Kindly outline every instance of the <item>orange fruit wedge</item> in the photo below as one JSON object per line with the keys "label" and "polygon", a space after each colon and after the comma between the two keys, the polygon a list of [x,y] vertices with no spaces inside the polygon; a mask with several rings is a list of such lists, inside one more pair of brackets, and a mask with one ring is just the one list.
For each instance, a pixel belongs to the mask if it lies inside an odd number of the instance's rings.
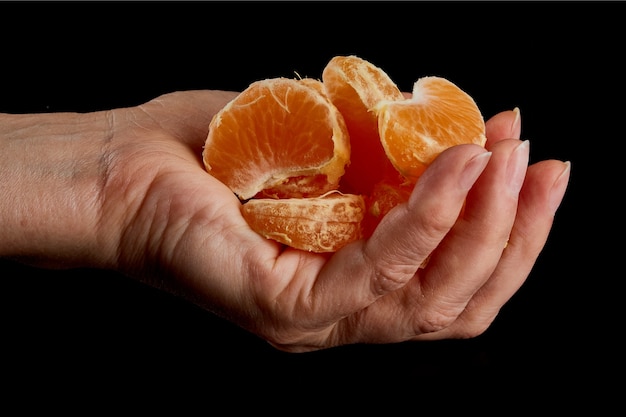
{"label": "orange fruit wedge", "polygon": [[355,56],[336,56],[329,61],[322,72],[322,80],[328,96],[344,117],[352,145],[349,165],[341,182],[342,191],[368,195],[373,191],[375,184],[382,179],[391,180],[398,180],[398,173],[388,158],[380,140],[377,114],[373,110],[379,102],[401,101],[405,98],[401,91],[384,71],[370,62]]}
{"label": "orange fruit wedge", "polygon": [[362,195],[348,194],[342,194],[336,191],[319,197],[271,199],[265,198],[248,200],[241,208],[243,216],[253,230],[265,237],[295,248],[315,252],[334,252],[349,243],[362,237],[361,223],[365,213],[365,203]]}
{"label": "orange fruit wedge", "polygon": [[386,154],[393,165],[403,177],[414,183],[436,156],[449,147],[461,144],[472,143],[484,146],[486,142],[484,119],[473,98],[447,79],[439,77],[431,76],[421,78],[415,82],[411,98],[400,100],[382,100],[373,107],[373,111],[377,114],[380,139]]}
{"label": "orange fruit wedge", "polygon": [[252,229],[263,236],[295,248],[315,252],[333,252],[355,240],[369,237],[385,215],[396,206],[408,200],[414,185],[428,165],[446,148],[465,143],[485,144],[485,123],[474,100],[452,82],[440,77],[423,77],[415,83],[412,97],[407,99],[383,70],[356,56],[338,56],[331,59],[322,72],[322,80],[276,78],[254,82],[213,117],[203,152],[203,162],[208,172],[228,186],[242,200],[241,213]]}
{"label": "orange fruit wedge", "polygon": [[475,101],[456,85],[444,78],[431,76],[419,79],[414,85],[411,98],[406,98],[392,80],[382,69],[359,57],[352,55],[333,57],[324,69],[322,78],[329,98],[344,116],[351,140],[351,161],[341,182],[341,190],[366,194],[367,211],[364,223],[364,236],[368,237],[389,210],[408,199],[414,183],[436,156],[448,147],[464,143],[474,143],[484,146],[486,141],[484,120]]}
{"label": "orange fruit wedge", "polygon": [[261,194],[262,195],[285,198],[296,197],[318,196],[337,188],[350,156],[350,144],[347,129],[340,113],[323,93],[322,81],[310,80],[304,82],[295,79],[277,78],[254,82],[213,117],[203,151],[203,162],[208,172],[225,184],[243,201]]}

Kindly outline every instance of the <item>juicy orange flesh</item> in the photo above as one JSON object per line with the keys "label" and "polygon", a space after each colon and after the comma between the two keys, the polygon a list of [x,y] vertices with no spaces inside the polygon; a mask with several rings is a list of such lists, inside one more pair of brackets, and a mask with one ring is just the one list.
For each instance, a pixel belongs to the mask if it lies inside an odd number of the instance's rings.
{"label": "juicy orange flesh", "polygon": [[242,205],[242,214],[253,230],[265,237],[298,249],[316,252],[333,252],[362,236],[361,222],[365,214],[365,202],[361,195],[330,193],[320,197],[277,199],[252,199]]}
{"label": "juicy orange flesh", "polygon": [[278,186],[293,176],[298,177],[322,174],[329,183],[316,193],[319,195],[338,186],[339,179],[344,172],[344,167],[349,155],[341,155],[335,166],[324,172],[325,165],[335,157],[335,144],[333,139],[337,123],[332,121],[333,116],[327,100],[314,89],[295,80],[279,79],[272,82],[264,81],[254,83],[215,117],[212,123],[204,154],[204,161],[208,171],[218,179],[226,184],[243,199],[251,198],[261,190]]}
{"label": "juicy orange flesh", "polygon": [[[367,110],[371,109],[375,104],[382,100],[399,100],[403,98],[403,94],[385,72],[380,69],[369,62],[355,56],[338,56],[331,59],[324,69],[322,75],[322,79],[330,98],[333,100],[341,98],[343,93],[347,91],[347,87],[358,94],[359,98],[358,102],[362,103]],[[342,90],[339,94],[333,93],[336,89]]]}
{"label": "juicy orange flesh", "polygon": [[449,147],[465,143],[474,143],[484,146],[486,140],[484,120],[472,98],[449,81],[439,77],[424,77],[416,82],[412,98],[406,100],[379,103],[377,109],[380,138],[388,158],[397,170],[411,182],[415,182],[437,155]]}
{"label": "juicy orange flesh", "polygon": [[375,184],[382,178],[392,179],[398,177],[398,173],[387,157],[381,143],[378,130],[378,123],[376,114],[370,110],[375,104],[382,100],[398,100],[403,99],[402,93],[386,74],[381,69],[362,59],[354,56],[338,56],[331,59],[323,71],[322,78],[330,99],[343,115],[350,136],[351,146],[350,164],[346,167],[346,171],[341,181],[342,191],[361,194],[367,194],[371,193]]}
{"label": "juicy orange flesh", "polygon": [[212,121],[203,158],[207,169],[243,199],[242,214],[252,229],[261,235],[297,249],[318,252],[334,252],[354,240],[369,237],[388,212],[409,199],[414,183],[439,153],[448,147],[463,143],[486,144],[484,120],[472,98],[446,79],[426,76],[415,83],[413,97],[408,100],[383,71],[356,56],[334,57],[324,69],[322,80],[302,79],[295,88],[296,80],[276,79],[254,83]]}

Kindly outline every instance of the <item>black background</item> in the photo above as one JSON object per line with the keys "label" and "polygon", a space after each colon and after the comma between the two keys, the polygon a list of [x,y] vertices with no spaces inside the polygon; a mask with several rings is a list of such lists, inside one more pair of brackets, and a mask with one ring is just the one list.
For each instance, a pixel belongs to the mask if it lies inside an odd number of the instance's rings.
{"label": "black background", "polygon": [[[475,98],[485,117],[517,106],[522,110],[522,137],[531,140],[531,161],[553,158],[572,161],[572,179],[548,242],[527,282],[502,310],[489,331],[471,340],[372,346],[351,346],[304,354],[280,353],[254,336],[183,301],[113,273],[93,270],[45,271],[1,261],[3,375],[17,395],[40,398],[49,392],[64,392],[46,400],[46,404],[61,404],[77,395],[99,404],[135,394],[146,386],[164,402],[173,388],[200,389],[202,397],[189,394],[188,400],[210,398],[209,410],[222,400],[235,410],[245,405],[249,393],[266,394],[264,406],[271,410],[289,391],[313,402],[344,398],[347,404],[403,402],[417,409],[430,401],[426,389],[454,397],[451,390],[482,390],[473,402],[490,405],[495,388],[503,388],[517,406],[534,397],[559,398],[558,407],[585,404],[600,406],[616,398],[608,380],[624,381],[620,352],[623,323],[619,319],[623,221],[621,210],[624,178],[618,158],[624,138],[623,6],[617,2],[485,2],[379,2],[233,2],[0,3],[0,112],[91,111],[139,104],[169,91],[192,89],[241,90],[257,79],[298,74],[318,78],[331,56],[357,54],[385,70],[402,90],[410,90],[415,79],[428,74],[449,78]],[[380,390],[409,390],[413,396],[393,396]],[[237,399],[227,401],[221,392],[234,393]]]}

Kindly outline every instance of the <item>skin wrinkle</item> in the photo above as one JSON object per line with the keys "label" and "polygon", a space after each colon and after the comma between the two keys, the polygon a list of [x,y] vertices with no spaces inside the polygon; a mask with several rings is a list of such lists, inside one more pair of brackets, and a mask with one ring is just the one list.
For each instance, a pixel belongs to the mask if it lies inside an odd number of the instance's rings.
{"label": "skin wrinkle", "polygon": [[[303,345],[307,344],[308,348],[318,348],[330,340],[339,320],[335,318],[322,322],[318,320],[310,320],[306,317],[315,317],[325,312],[318,310],[324,307],[323,300],[328,297],[326,287],[323,283],[299,278],[294,276],[287,285],[274,296],[268,294],[256,301],[261,309],[268,309],[274,312],[274,318],[271,322],[270,328],[275,330],[268,339],[274,341],[273,345],[285,347],[293,344]],[[303,257],[301,253],[289,248],[284,248],[291,258],[290,262],[283,264],[280,270],[273,269],[272,276],[294,275],[291,271],[297,271],[301,274],[307,270],[316,271],[324,261],[328,258],[328,254],[317,254],[312,258]],[[307,342],[301,335],[315,333],[316,343]],[[297,326],[298,332],[294,333],[293,329],[285,328],[284,323],[290,323],[289,326]],[[294,298],[299,299],[297,303],[292,302]]]}
{"label": "skin wrinkle", "polygon": [[[103,151],[100,158],[100,164],[102,173],[99,186],[100,190],[98,221],[99,229],[104,231],[104,240],[111,240],[106,237],[110,228],[108,224],[109,218],[106,213],[106,207],[107,195],[113,190],[118,193],[126,194],[130,188],[128,181],[119,182],[119,178],[124,178],[118,172],[120,168],[116,163],[117,158],[116,155],[120,153],[120,147],[113,147],[116,136],[116,128],[117,124],[115,111],[109,110],[104,112],[104,118],[105,126],[103,138]],[[121,265],[125,249],[122,244],[124,237],[127,233],[128,225],[133,224],[132,216],[125,225],[120,225],[120,230],[118,235],[115,239],[113,261],[115,265]]]}
{"label": "skin wrinkle", "polygon": [[[421,289],[424,293],[423,299],[428,301],[422,307],[422,311],[426,313],[420,316],[420,320],[423,320],[426,325],[425,331],[432,332],[440,330],[448,326],[447,321],[456,319],[467,306],[467,302],[461,305],[454,301],[464,297],[459,297],[458,291],[455,291],[455,287],[448,287],[444,290],[438,288],[440,279],[437,277],[444,277],[455,272],[454,269],[447,269],[455,265],[463,263],[465,256],[473,256],[469,253],[454,253],[448,249],[448,263],[439,264],[439,268],[446,264],[443,270],[437,269],[437,276],[433,277],[429,268],[426,268],[427,279],[422,280],[421,285]],[[487,240],[479,242],[481,236],[464,235],[462,239],[468,242],[464,247],[475,248],[479,248],[483,251],[488,248],[494,251],[502,252],[504,245],[498,246],[498,244]],[[445,251],[448,247],[448,240],[444,239],[440,246],[439,251]],[[484,273],[490,275],[494,271]],[[480,288],[476,288],[475,294]],[[437,261],[434,257],[432,261]]]}
{"label": "skin wrinkle", "polygon": [[[124,154],[123,158],[127,158],[126,147],[133,147],[133,144],[126,144],[117,148],[116,153],[110,157],[112,161],[109,173],[109,177],[108,184],[104,192],[105,195],[110,193],[123,195],[124,207],[116,208],[112,208],[115,210],[124,210],[127,214],[127,220],[124,224],[120,225],[119,242],[116,246],[117,250],[116,260],[118,264],[130,263],[123,261],[125,252],[133,254],[138,250],[131,245],[129,246],[124,244],[141,238],[141,236],[137,236],[133,239],[133,229],[144,223],[139,220],[145,220],[143,214],[151,195],[148,191],[143,193],[143,190],[150,190],[158,172],[149,167],[134,168],[151,175],[140,175],[142,180],[141,184],[132,181],[132,178],[126,178],[124,173],[130,169],[123,165],[116,164],[117,154]],[[141,154],[141,149],[131,150],[130,154]],[[137,196],[141,196],[141,200],[137,201]],[[139,259],[143,256],[138,255]]]}
{"label": "skin wrinkle", "polygon": [[[186,259],[189,253],[188,243],[200,228],[203,232],[198,245],[203,248],[202,255],[189,261],[190,262],[205,263],[219,265],[229,265],[228,268],[223,268],[216,272],[226,275],[230,270],[245,272],[247,263],[246,256],[234,256],[233,252],[223,249],[230,247],[232,238],[236,240],[239,234],[238,227],[228,224],[228,209],[223,209],[221,204],[213,210],[217,213],[208,213],[204,210],[199,211],[186,224],[186,228],[175,243],[171,252],[174,259]],[[195,302],[216,314],[227,319],[242,322],[249,316],[229,310],[221,305],[218,299],[213,299],[206,295],[220,293],[219,287],[215,288],[207,287],[212,281],[207,279],[214,271],[210,268],[202,274],[191,279],[186,284],[187,288],[182,290],[188,292],[191,288],[192,297]],[[239,282],[233,281],[230,286],[238,293]],[[247,313],[253,313],[258,310],[249,309]],[[248,303],[250,300],[241,300],[242,303]],[[198,297],[204,293],[205,297]]]}
{"label": "skin wrinkle", "polygon": [[[284,276],[292,273],[288,271],[276,272],[276,265],[271,263],[271,259],[260,258],[261,251],[256,251],[255,246],[251,246],[244,254],[242,258],[242,267],[246,274],[249,283],[253,288],[251,301],[255,309],[251,310],[255,313],[248,320],[252,328],[258,329],[259,333],[275,347],[291,345],[294,341],[289,330],[283,328],[281,323],[285,322],[297,321],[298,311],[292,310],[291,295],[297,280],[289,280],[286,285],[277,289],[276,284],[266,283],[267,278]],[[305,304],[310,307],[310,297],[304,297]],[[268,315],[262,313],[269,310],[274,314]],[[274,293],[268,293],[269,289],[279,290]]]}
{"label": "skin wrinkle", "polygon": [[[131,274],[146,275],[150,276],[143,271],[142,272],[143,262],[136,262],[145,256],[138,253],[137,245],[131,242],[140,241],[142,236],[134,233],[134,229],[143,224],[143,221],[139,221],[143,216],[144,207],[147,206],[146,202],[149,198],[149,193],[144,194],[139,202],[133,201],[135,207],[128,211],[132,211],[132,215],[128,215],[128,221],[124,224],[120,226],[120,232],[119,236],[120,244],[116,246],[118,249],[116,258],[118,265],[123,265],[123,269],[127,265],[138,265],[131,270]],[[123,193],[127,194],[130,190],[134,190],[134,187],[125,186]],[[155,181],[152,178],[151,182]],[[150,244],[149,241],[145,243]]]}
{"label": "skin wrinkle", "polygon": [[98,210],[97,215],[100,220],[98,223],[102,223],[104,198],[104,192],[106,189],[111,177],[111,171],[113,159],[111,147],[115,137],[115,112],[110,110],[103,113],[104,129],[103,134],[101,138],[102,142],[102,151],[99,160],[99,172],[100,174],[98,180]]}
{"label": "skin wrinkle", "polygon": [[[55,177],[50,179],[55,183],[59,179],[67,183],[67,193],[58,194],[63,198],[62,205],[70,213],[74,213],[78,217],[83,213],[93,213],[93,217],[88,215],[85,234],[93,236],[88,241],[102,242],[103,246],[107,239],[101,240],[99,236],[100,222],[102,215],[102,187],[105,168],[101,160],[102,156],[100,141],[100,137],[96,137],[97,147],[91,146],[87,148],[80,145],[81,139],[84,132],[65,135],[60,135],[59,140],[63,141],[63,146],[72,146],[75,141],[79,146],[70,149],[72,155],[71,159],[63,158],[47,171],[42,174],[47,177],[51,175]],[[83,122],[87,116],[72,114],[73,120],[78,119],[79,124],[91,122],[90,118]],[[90,136],[94,134],[92,129],[87,129]],[[84,247],[85,252],[90,248]],[[95,143],[91,139],[88,143]],[[51,205],[56,204],[52,201]]]}
{"label": "skin wrinkle", "polygon": [[[144,104],[137,106],[137,111],[141,113],[141,114],[145,116],[161,130],[166,132],[169,134],[165,128],[163,122],[157,119],[153,116],[153,112],[146,108],[148,104]],[[133,117],[133,124],[143,130],[147,130],[153,126],[144,127],[136,121],[141,117],[134,112],[130,113]],[[177,136],[176,139],[180,139]],[[160,102],[161,107],[163,107]]]}
{"label": "skin wrinkle", "polygon": [[[184,224],[172,226],[171,219],[179,218],[181,216],[172,215],[172,210],[176,211],[180,210],[184,212],[185,208],[172,207],[171,202],[175,200],[174,196],[168,199],[160,199],[154,200],[154,197],[150,190],[160,188],[159,184],[163,181],[167,182],[172,175],[176,175],[167,164],[165,171],[159,168],[154,169],[147,167],[148,172],[152,172],[152,178],[150,182],[139,187],[147,190],[141,202],[137,203],[135,218],[142,219],[143,223],[149,224],[148,229],[149,230],[146,251],[155,255],[156,259],[165,259],[171,262],[173,257],[172,253],[165,253],[174,251],[174,249],[168,250],[164,250],[164,244],[181,241],[185,231],[192,223],[193,218],[186,220]],[[174,232],[174,236],[169,236],[169,232]],[[168,231],[168,237],[163,233]],[[131,190],[135,187],[129,186]],[[192,198],[190,194],[187,198]],[[121,240],[126,240],[123,236]],[[132,223],[137,222],[134,219]],[[176,232],[180,229],[180,233]]]}
{"label": "skin wrinkle", "polygon": [[[190,125],[194,123],[187,123],[188,119],[192,121],[195,116],[190,113],[185,113],[185,117],[174,119],[167,119],[162,116],[163,113],[158,113],[160,118],[153,117],[154,111],[150,109],[150,106],[157,105],[161,108],[156,111],[166,108],[164,104],[168,102],[162,98],[158,98],[148,103],[138,106],[139,109],[162,130],[178,140],[182,143],[188,143],[188,138],[184,135],[191,135],[189,132],[183,133],[178,130],[173,130],[168,128],[172,123],[173,121],[187,125]],[[206,137],[208,131],[203,130],[192,134],[199,136]],[[173,118],[174,115],[168,116]],[[165,115],[169,115],[166,111]],[[201,162],[201,157],[199,161]],[[207,127],[208,129],[208,122]]]}
{"label": "skin wrinkle", "polygon": [[[418,330],[413,334],[425,334],[438,332],[450,326],[459,316],[467,304],[461,306],[456,302],[451,302],[443,298],[452,299],[452,296],[446,297],[439,296],[439,297],[430,298],[427,304],[420,306],[418,318],[414,320],[415,324],[413,328]],[[441,295],[441,290],[437,292]]]}
{"label": "skin wrinkle", "polygon": [[[424,304],[422,300],[427,299],[421,286],[421,277],[422,273],[418,272],[406,285],[406,290],[400,291],[387,295],[387,297],[393,297],[397,299],[393,302],[397,307],[398,315],[401,316],[403,310],[413,311],[413,314],[405,316],[405,320],[397,326],[398,334],[402,331],[402,335],[399,341],[403,341],[411,339],[416,334],[420,334],[431,330],[431,327],[422,327],[420,320],[422,319],[420,314]],[[381,323],[381,326],[386,326],[386,323]]]}
{"label": "skin wrinkle", "polygon": [[[110,152],[106,152],[107,156],[105,159],[107,167],[107,174],[104,176],[106,179],[102,188],[106,190],[112,179],[116,178],[123,178],[123,175],[117,175],[112,171],[121,169],[125,171],[126,167],[115,167],[116,156]],[[149,131],[153,128],[150,123],[143,124],[137,121],[141,119],[137,113],[133,112],[126,112],[125,122],[130,123],[132,132],[137,129],[141,131]],[[125,143],[118,147],[116,153],[121,154],[126,153],[126,149],[130,148],[132,153],[140,154],[148,144],[132,142],[133,143]],[[115,136],[116,124],[116,117],[115,112],[107,112],[108,129],[111,133],[107,136],[109,144],[113,142]],[[153,183],[158,180],[158,173],[161,167],[155,166],[153,167],[144,167],[147,171],[152,173],[150,182],[140,186],[149,191],[153,186]],[[125,199],[132,206],[137,206],[136,216],[143,212],[145,207],[146,201],[138,202],[133,202],[134,197],[130,196]],[[144,108],[144,106],[139,106],[139,110],[142,115],[149,118],[152,122],[162,128],[162,125],[153,118],[151,113]],[[135,184],[127,181],[121,188],[123,193],[127,193],[136,190]],[[119,264],[123,251],[119,244],[116,259]],[[120,241],[124,241],[129,233],[124,231],[120,235]],[[129,224],[133,224],[136,220],[131,217]],[[137,132],[133,132],[133,136],[138,136]],[[131,149],[137,145],[138,149]],[[145,198],[150,194],[147,192]],[[145,179],[145,176],[141,178]]]}
{"label": "skin wrinkle", "polygon": [[[98,231],[102,229],[103,225],[103,215],[104,193],[109,176],[111,161],[110,145],[114,137],[114,120],[110,120],[114,116],[112,111],[105,111],[102,118],[104,125],[103,134],[99,136],[96,142],[99,144],[96,156],[96,174],[94,178],[92,174],[93,158],[85,159],[85,167],[88,163],[88,168],[82,167],[78,168],[75,172],[74,178],[81,177],[84,172],[89,172],[89,180],[96,180],[91,187],[94,196],[90,205],[95,212],[94,226],[93,230]],[[102,240],[103,245],[105,240]]]}
{"label": "skin wrinkle", "polygon": [[[407,254],[400,254],[396,252],[385,256],[380,256],[380,253],[375,253],[373,257],[382,260],[393,259],[392,263],[385,263],[378,265],[371,263],[375,272],[376,279],[372,280],[372,290],[374,294],[383,294],[391,289],[394,290],[405,283],[409,278],[414,276],[427,254],[421,259],[416,259],[413,253]],[[414,241],[419,241],[424,243],[418,247],[430,247],[434,249],[451,226],[448,226],[445,221],[432,221],[429,227],[419,227],[419,233],[414,233],[409,240]],[[393,210],[388,213],[383,221],[388,222],[397,222],[394,218],[401,218],[411,214],[407,212],[411,209],[412,203],[397,205]],[[437,210],[437,207],[430,207],[426,213],[422,214],[415,220],[419,221],[423,218],[436,219],[441,215],[441,211]],[[368,241],[364,256],[371,260],[372,256],[369,254],[375,249],[367,250],[372,247],[372,242]],[[384,253],[388,247],[394,247],[394,245],[387,245],[383,250]],[[406,259],[403,263],[399,258],[400,255]],[[438,226],[436,229],[431,228],[434,223]]]}
{"label": "skin wrinkle", "polygon": [[404,285],[407,275],[413,276],[417,269],[410,261],[403,265],[395,259],[392,264],[385,262],[381,263],[380,258],[385,259],[385,257],[381,257],[379,252],[374,255],[380,257],[378,261],[371,255],[371,251],[365,250],[362,254],[365,265],[369,265],[371,270],[373,270],[373,279],[370,280],[370,292],[378,298]]}
{"label": "skin wrinkle", "polygon": [[427,284],[431,281],[427,279],[428,273],[428,266],[423,270],[418,272],[412,280],[408,282],[406,287],[408,290],[402,297],[402,305],[409,308],[415,312],[413,315],[409,316],[410,323],[407,327],[409,332],[413,333],[406,338],[408,339],[418,334],[426,334],[435,332],[445,328],[457,318],[460,313],[459,309],[455,303],[449,303],[442,299],[441,294],[443,292],[432,285]]}
{"label": "skin wrinkle", "polygon": [[[280,289],[274,294],[267,294],[271,305],[270,308],[277,312],[279,317],[285,317],[288,319],[298,312],[293,310],[294,304],[290,303],[282,303],[283,299],[289,300],[293,298],[291,294],[296,294],[295,297],[302,301],[303,305],[297,304],[308,311],[315,311],[316,299],[320,290],[320,286],[313,281],[304,281],[297,279],[288,279]],[[295,271],[302,271],[311,266],[311,261],[307,262],[300,254],[292,249],[284,247],[285,251],[289,251],[290,262],[282,265],[279,269],[273,268],[273,272],[267,276],[289,276],[293,277]],[[284,305],[292,307],[285,311]]]}
{"label": "skin wrinkle", "polygon": [[[264,285],[265,280],[269,277],[278,275],[270,272],[273,268],[270,263],[259,258],[260,252],[255,250],[256,246],[252,246],[249,250],[245,252],[241,262],[242,270],[247,271],[246,275],[251,286],[256,290],[252,292],[252,305],[256,308],[250,309],[253,313],[248,320],[251,327],[258,329],[265,339],[275,341],[278,345],[283,344],[287,345],[291,342],[285,339],[279,341],[280,337],[283,333],[280,325],[281,321],[285,319],[289,321],[293,319],[293,310],[285,311],[284,307],[286,303],[281,302],[283,298],[290,298],[286,294],[288,291],[288,287],[282,287],[281,291],[274,295],[261,290],[264,288],[271,289],[273,285]],[[273,311],[271,315],[265,315],[262,311]]]}

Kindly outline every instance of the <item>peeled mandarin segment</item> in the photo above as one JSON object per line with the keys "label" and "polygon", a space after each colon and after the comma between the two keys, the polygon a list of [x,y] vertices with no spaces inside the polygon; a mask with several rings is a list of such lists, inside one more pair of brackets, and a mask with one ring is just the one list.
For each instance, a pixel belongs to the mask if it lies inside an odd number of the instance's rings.
{"label": "peeled mandarin segment", "polygon": [[[335,252],[347,244],[363,237],[369,237],[385,215],[396,206],[408,200],[414,183],[436,156],[448,147],[464,143],[486,144],[485,125],[481,113],[472,98],[448,80],[437,77],[424,77],[415,83],[412,98],[407,100],[383,70],[356,56],[338,56],[330,60],[323,72],[323,82],[308,78],[297,80],[282,78],[264,80],[253,83],[212,119],[203,154],[206,170],[232,189],[244,203],[240,211],[251,228],[261,235],[297,249],[315,252]],[[342,195],[338,189],[352,193]]]}
{"label": "peeled mandarin segment", "polygon": [[296,189],[298,184],[307,189],[308,195],[319,195],[337,188],[350,156],[349,136],[343,118],[337,109],[322,92],[322,85],[312,86],[316,80],[302,82],[294,79],[277,78],[258,81],[252,84],[214,116],[209,126],[209,131],[203,152],[203,160],[206,170],[230,188],[242,201],[251,198],[264,190],[269,190],[270,195],[280,193],[285,196],[290,196],[290,190]]}
{"label": "peeled mandarin segment", "polygon": [[242,205],[242,214],[252,229],[263,236],[295,248],[313,252],[335,252],[350,242],[360,239],[362,235],[361,222],[365,213],[365,203],[362,196],[350,194],[341,194],[336,191],[320,197],[280,199],[251,199]]}
{"label": "peeled mandarin segment", "polygon": [[342,189],[352,193],[369,194],[377,182],[382,178],[397,178],[398,174],[386,155],[380,141],[376,114],[370,110],[380,101],[388,101],[403,100],[404,96],[397,86],[384,71],[364,59],[354,56],[336,56],[329,61],[323,71],[322,78],[327,94],[330,99],[343,115],[350,136],[351,146],[351,161],[341,182]]}
{"label": "peeled mandarin segment", "polygon": [[374,107],[378,117],[379,133],[384,150],[394,167],[411,182],[415,182],[437,155],[447,148],[460,144],[473,143],[484,146],[486,142],[484,118],[474,100],[457,86],[446,79],[439,77],[424,77],[415,82],[412,98],[399,101],[381,101]]}

